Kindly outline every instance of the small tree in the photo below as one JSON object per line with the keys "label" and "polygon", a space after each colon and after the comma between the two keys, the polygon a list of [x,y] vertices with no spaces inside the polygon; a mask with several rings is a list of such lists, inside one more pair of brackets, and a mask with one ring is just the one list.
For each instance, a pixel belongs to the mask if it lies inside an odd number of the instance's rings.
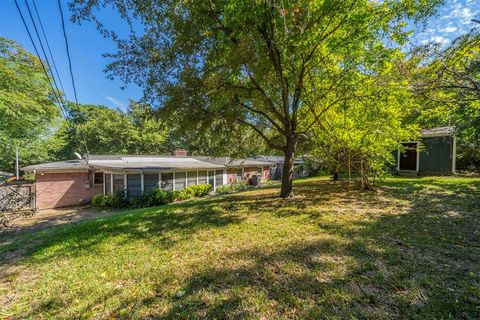
{"label": "small tree", "polygon": [[388,170],[394,159],[393,152],[398,149],[400,141],[409,140],[416,136],[417,127],[413,125],[406,125],[405,120],[415,107],[413,97],[407,82],[397,73],[397,64],[388,64],[379,66],[374,74],[365,74],[361,72],[343,84],[349,87],[355,99],[351,99],[342,104],[329,109],[324,115],[324,119],[314,126],[312,144],[313,155],[329,163],[334,172],[345,171],[349,173],[354,172],[360,176],[361,188],[365,190],[373,189],[375,178],[383,176]]}

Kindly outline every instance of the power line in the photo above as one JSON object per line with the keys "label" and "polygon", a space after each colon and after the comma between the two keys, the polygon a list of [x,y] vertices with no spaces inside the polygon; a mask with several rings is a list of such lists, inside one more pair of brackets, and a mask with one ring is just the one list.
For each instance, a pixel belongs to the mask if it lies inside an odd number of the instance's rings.
{"label": "power line", "polygon": [[[52,71],[53,70],[48,59],[46,52],[40,37],[38,30],[28,3],[27,0],[24,0],[32,23],[39,43],[42,51],[45,58],[45,62],[46,62],[48,66],[48,70],[49,70],[52,77],[53,83],[58,93],[59,92],[60,92],[58,85]],[[65,114],[62,108],[62,112],[65,116]],[[62,98],[62,97],[59,93],[59,97]]]}
{"label": "power line", "polygon": [[57,95],[57,93],[54,88],[49,75],[41,58],[40,57],[37,47],[34,41],[27,24],[22,13],[17,0],[14,0],[17,9],[20,15],[21,19],[30,39],[34,48],[36,54],[39,60],[43,70],[46,76],[50,86],[52,90],[52,92],[55,98],[59,104],[62,112],[63,113],[62,105],[62,101],[61,100]]}
{"label": "power line", "polygon": [[48,51],[58,79],[61,88],[63,93],[65,93],[66,92],[64,88],[54,59],[53,56],[49,43],[48,39],[46,36],[42,22],[36,6],[35,0],[32,0],[33,5],[37,18],[39,22],[40,28],[42,32]]}
{"label": "power line", "polygon": [[74,94],[76,104],[78,105],[77,93],[76,90],[74,78],[73,73],[71,60],[69,48],[65,25],[62,8],[60,0],[58,0],[58,4],[61,18],[62,24],[63,33],[65,41],[67,55],[69,63],[69,68]]}
{"label": "power line", "polygon": [[[33,16],[26,0],[25,1],[28,10],[37,35],[38,40],[44,54],[52,76],[51,80],[50,76],[41,58],[37,47],[31,33],[29,28],[26,22],[17,0],[14,0],[17,10],[20,15],[21,19],[31,41],[37,56],[51,88],[53,94],[68,125],[71,131],[75,131],[75,129],[70,122],[65,110],[64,100],[59,96],[58,86],[51,70],[52,70],[50,65],[41,40],[33,18]],[[72,78],[72,83],[74,91],[75,97],[75,101],[78,108],[78,102],[76,94],[76,90],[71,66],[71,62],[66,35],[60,1],[59,0],[60,12],[62,19],[62,25],[64,32],[64,37],[66,42],[67,48],[67,54],[69,59],[70,69],[70,74]],[[87,154],[87,163],[88,161],[88,155],[89,153],[86,141],[83,136],[79,138],[83,144]],[[52,79],[56,88],[57,88],[57,92],[54,88],[54,85],[52,84]],[[37,10],[36,10],[39,21],[41,21]],[[52,63],[54,63],[53,56],[50,51],[52,59]],[[45,33],[43,33],[46,41],[48,43]],[[59,81],[61,84],[61,80],[59,76]],[[58,69],[57,72],[58,77]]]}
{"label": "power line", "polygon": [[[58,0],[58,4],[62,25],[63,35],[64,37],[66,49],[69,65],[69,70],[74,94],[75,102],[78,109],[78,103],[77,94],[74,77],[72,67],[71,58],[69,48],[68,40],[66,31],[65,24],[62,7],[60,0]],[[87,155],[86,156],[86,160],[88,165],[88,158],[89,152],[85,138],[82,135],[81,139],[85,149]]]}

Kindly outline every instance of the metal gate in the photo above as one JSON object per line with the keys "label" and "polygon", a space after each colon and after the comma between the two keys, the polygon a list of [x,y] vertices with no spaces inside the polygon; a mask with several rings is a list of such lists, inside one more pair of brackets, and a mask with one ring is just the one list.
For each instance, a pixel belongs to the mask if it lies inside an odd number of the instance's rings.
{"label": "metal gate", "polygon": [[35,211],[35,200],[32,183],[27,185],[12,185],[0,186],[0,225],[6,225],[10,221],[14,219],[20,215],[27,215]]}

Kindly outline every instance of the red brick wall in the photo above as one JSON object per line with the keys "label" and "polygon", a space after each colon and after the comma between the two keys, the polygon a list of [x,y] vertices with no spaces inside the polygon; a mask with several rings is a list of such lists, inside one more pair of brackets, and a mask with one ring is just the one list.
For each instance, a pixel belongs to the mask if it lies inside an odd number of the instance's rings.
{"label": "red brick wall", "polygon": [[227,183],[232,183],[236,181],[236,169],[234,168],[229,168],[231,169],[227,169]]}
{"label": "red brick wall", "polygon": [[37,209],[44,209],[69,206],[87,203],[91,201],[94,195],[103,193],[103,185],[98,185],[87,188],[86,182],[89,178],[88,173],[76,172],[69,173],[36,173],[36,205]]}

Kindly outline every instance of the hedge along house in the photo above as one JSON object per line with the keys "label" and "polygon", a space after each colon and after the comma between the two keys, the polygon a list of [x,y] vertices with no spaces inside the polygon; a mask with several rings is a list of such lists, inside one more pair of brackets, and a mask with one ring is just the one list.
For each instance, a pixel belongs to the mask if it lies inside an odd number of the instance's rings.
{"label": "hedge along house", "polygon": [[454,134],[456,128],[452,127],[442,127],[436,128],[420,130],[420,139],[411,141],[400,142],[403,147],[403,151],[397,150],[396,172],[400,175],[450,175],[455,173],[456,153],[456,138]]}
{"label": "hedge along house", "polygon": [[236,174],[241,170],[242,176],[235,174],[236,179],[247,180],[253,175],[259,176],[263,179],[268,179],[269,163],[248,160],[232,161],[228,158],[191,157],[183,156],[118,156],[108,156],[90,155],[88,162],[84,159],[64,161],[40,164],[25,167],[21,170],[35,172],[36,179],[35,186],[36,209],[44,209],[62,207],[83,204],[90,202],[94,195],[122,192],[130,199],[143,193],[159,188],[167,190],[179,190],[195,184],[211,184],[214,190],[219,186],[232,182],[228,173],[234,170]]}

